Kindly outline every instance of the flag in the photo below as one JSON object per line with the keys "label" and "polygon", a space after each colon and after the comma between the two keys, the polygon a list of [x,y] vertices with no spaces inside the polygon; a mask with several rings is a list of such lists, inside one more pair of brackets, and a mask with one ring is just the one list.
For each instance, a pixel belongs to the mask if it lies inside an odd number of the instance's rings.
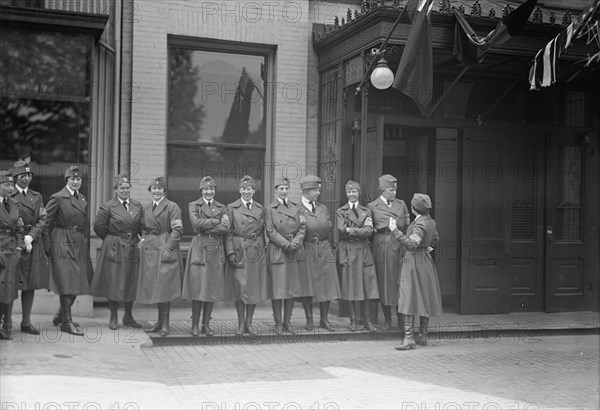
{"label": "flag", "polygon": [[252,98],[252,94],[256,86],[244,67],[241,74],[237,87],[233,103],[231,107],[229,116],[226,122],[221,141],[228,143],[236,143],[245,142],[248,136],[249,130],[249,121]]}
{"label": "flag", "polygon": [[493,30],[484,37],[478,36],[468,23],[463,15],[455,9],[453,11],[457,20],[455,27],[454,48],[454,56],[468,66],[475,65],[481,63],[485,57],[488,50],[492,47],[503,43],[519,33],[527,22],[538,0],[528,0],[503,18]]}
{"label": "flag", "polygon": [[430,16],[434,0],[408,0],[407,10],[414,9],[411,27],[392,86],[412,99],[424,115],[431,101],[433,90],[433,77],[431,31]]}

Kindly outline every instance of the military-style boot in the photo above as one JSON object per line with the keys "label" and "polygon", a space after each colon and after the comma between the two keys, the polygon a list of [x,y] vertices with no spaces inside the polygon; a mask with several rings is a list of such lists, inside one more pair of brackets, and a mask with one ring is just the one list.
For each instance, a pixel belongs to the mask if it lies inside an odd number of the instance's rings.
{"label": "military-style boot", "polygon": [[398,323],[398,327],[400,331],[400,334],[401,340],[404,340],[405,334],[405,315],[398,313],[397,316]]}
{"label": "military-style boot", "polygon": [[163,309],[163,305],[162,303],[158,303],[158,317],[157,321],[152,327],[144,329],[146,333],[155,333],[160,331],[162,327]]}
{"label": "military-style boot", "polygon": [[246,307],[246,314],[245,329],[245,333],[246,333],[250,336],[255,337],[258,335],[257,334],[254,330],[252,324],[253,317],[256,305],[254,304],[247,304]]}
{"label": "military-style boot", "polygon": [[142,327],[139,323],[135,321],[132,314],[133,302],[131,301],[129,302],[124,302],[124,315],[122,321],[123,325],[127,327],[136,328],[140,328]]}
{"label": "military-style boot", "polygon": [[305,312],[306,320],[306,330],[311,331],[312,331],[314,326],[313,323],[313,317],[312,302],[310,297],[306,297],[303,301],[303,307]]}
{"label": "military-style boot", "polygon": [[375,326],[371,323],[371,315],[374,307],[375,309],[376,307],[376,302],[375,302],[371,300],[365,300],[365,330],[369,331],[370,332],[375,332],[377,331]]}
{"label": "military-style boot", "polygon": [[288,333],[292,335],[296,335],[296,331],[293,328],[291,321],[292,312],[294,304],[294,299],[285,299],[283,302],[284,306],[283,329],[283,331]]}
{"label": "military-style boot", "polygon": [[108,328],[111,330],[117,330],[118,328],[118,302],[116,301],[109,300],[108,303],[109,303],[110,315],[109,323]]}
{"label": "military-style boot", "polygon": [[192,319],[191,334],[193,337],[197,337],[200,335],[200,331],[199,327],[200,317],[202,306],[202,301],[196,300],[192,300]]}
{"label": "military-style boot", "polygon": [[362,317],[364,301],[354,301],[355,312],[356,316],[356,330],[359,331],[365,330],[364,324],[365,322],[363,317]]}
{"label": "military-style boot", "polygon": [[[62,322],[63,318],[63,313],[62,306],[59,306],[59,308],[54,316],[52,321],[54,326],[60,326]],[[76,295],[64,295],[69,297],[70,302],[70,306],[72,306],[73,305],[76,298]],[[72,322],[75,326],[79,326],[79,322]]]}
{"label": "military-style boot", "polygon": [[384,323],[381,329],[381,330],[385,331],[389,331],[391,328],[391,306],[387,305],[382,305],[382,309],[384,317]]}
{"label": "military-style boot", "polygon": [[353,301],[348,301],[349,317],[350,323],[349,327],[349,331],[354,332],[357,330],[356,320],[356,316],[355,305]]}
{"label": "military-style boot", "polygon": [[160,332],[161,337],[165,337],[169,335],[170,333],[170,327],[169,323],[170,315],[170,302],[165,302],[167,303],[163,303],[162,322],[162,326]]}
{"label": "military-style boot", "polygon": [[405,335],[400,345],[395,347],[396,350],[410,350],[415,349],[416,345],[413,335],[412,322],[412,318],[410,315],[406,315],[405,320]]}
{"label": "military-style boot", "polygon": [[272,301],[272,305],[273,315],[275,323],[274,331],[276,335],[282,335],[283,331],[282,314],[281,312],[282,308],[282,300],[280,299],[273,299]]}
{"label": "military-style boot", "polygon": [[214,303],[212,302],[203,302],[203,311],[202,322],[201,333],[207,336],[212,336],[214,335],[214,331],[210,328],[210,321]]}
{"label": "military-style boot", "polygon": [[428,333],[428,329],[429,317],[421,316],[420,317],[420,336],[416,343],[422,346],[427,346]]}
{"label": "military-style boot", "polygon": [[30,317],[33,304],[34,296],[34,290],[28,290],[26,291],[21,291],[22,320],[20,326],[22,334],[23,333],[38,335],[40,334],[38,330],[31,324],[31,319]]}
{"label": "military-style boot", "polygon": [[0,340],[13,340],[12,333],[12,322],[11,318],[12,310],[12,302],[10,303],[0,303],[0,317],[3,321],[0,330]]}
{"label": "military-style boot", "polygon": [[76,325],[72,322],[71,309],[71,302],[72,300],[70,295],[60,295],[60,299],[62,314],[62,318],[60,326],[61,331],[74,335],[79,336],[83,336],[83,332],[80,331]]}
{"label": "military-style boot", "polygon": [[325,302],[320,302],[320,320],[319,324],[321,328],[325,329],[331,332],[335,331],[335,327],[328,321],[328,313],[330,304],[329,300]]}
{"label": "military-style boot", "polygon": [[243,335],[245,328],[245,306],[243,302],[241,301],[235,301],[238,319],[238,326],[236,330],[236,335],[241,336]]}

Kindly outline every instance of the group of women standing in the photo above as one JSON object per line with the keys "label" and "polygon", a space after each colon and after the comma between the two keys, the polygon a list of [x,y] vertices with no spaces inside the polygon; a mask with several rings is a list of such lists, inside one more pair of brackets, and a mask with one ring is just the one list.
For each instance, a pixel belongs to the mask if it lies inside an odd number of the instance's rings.
{"label": "group of women standing", "polygon": [[[411,315],[420,316],[420,344],[426,344],[428,317],[442,312],[439,285],[430,253],[437,240],[435,221],[428,215],[432,205],[427,195],[417,193],[410,204],[416,219],[411,225],[406,203],[396,198],[396,179],[388,174],[379,179],[380,197],[365,206],[359,203],[361,188],[359,182],[349,181],[345,187],[348,200],[335,214],[339,238],[337,246],[333,245],[333,224],[326,206],[318,202],[322,180],[311,174],[300,179],[302,198],[297,202],[289,199],[290,181],[285,177],[274,183],[275,200],[265,207],[253,199],[257,181],[246,175],[239,182],[240,199],[226,205],[216,201],[217,183],[211,176],[202,177],[199,186],[201,197],[187,205],[194,235],[184,267],[179,245],[183,232],[181,208],[167,198],[167,184],[163,177],[155,178],[148,187],[152,201],[144,206],[130,197],[131,183],[126,175],[119,175],[114,186],[115,197],[99,207],[93,226],[94,231],[103,240],[94,274],[88,252],[87,203],[81,192],[81,171],[74,166],[65,171],[65,188],[52,196],[44,209],[40,197],[36,207],[26,203],[9,212],[0,206],[0,241],[10,241],[11,246],[3,246],[0,275],[3,280],[18,261],[17,254],[37,254],[50,265],[49,279],[23,288],[24,317],[21,330],[37,331],[30,322],[24,305],[32,303],[28,288],[47,287],[60,295],[60,308],[54,321],[63,331],[78,335],[82,334],[71,318],[71,306],[78,294],[107,297],[110,309],[109,329],[118,329],[118,304],[124,304],[123,326],[142,327],[132,316],[133,302],[158,305],[158,320],[145,331],[169,335],[170,302],[181,298],[192,301],[191,336],[214,335],[210,322],[214,301],[235,301],[238,319],[236,334],[256,335],[253,320],[256,304],[271,299],[276,334],[297,333],[290,319],[295,301],[302,302],[306,319],[305,329],[314,329],[313,304],[318,303],[320,315],[318,326],[329,331],[336,330],[328,319],[331,300],[341,299],[348,302],[351,330],[377,331],[371,320],[380,299],[384,316],[383,330],[390,330],[392,308],[397,306],[399,327],[405,332],[399,350],[413,349],[415,344]],[[15,195],[9,187],[15,175],[31,179],[32,173],[21,164],[10,174],[2,173],[0,199]],[[10,323],[10,307],[16,295],[16,287],[1,292],[3,324]],[[27,271],[40,271],[38,266]]]}

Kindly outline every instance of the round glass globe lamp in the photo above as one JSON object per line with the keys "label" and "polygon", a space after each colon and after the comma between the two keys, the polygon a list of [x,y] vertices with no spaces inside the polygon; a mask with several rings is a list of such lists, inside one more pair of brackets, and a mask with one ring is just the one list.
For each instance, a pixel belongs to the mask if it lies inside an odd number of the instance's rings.
{"label": "round glass globe lamp", "polygon": [[371,82],[374,87],[381,90],[389,88],[393,84],[394,80],[394,74],[390,68],[388,67],[387,62],[383,57],[378,62],[370,77]]}

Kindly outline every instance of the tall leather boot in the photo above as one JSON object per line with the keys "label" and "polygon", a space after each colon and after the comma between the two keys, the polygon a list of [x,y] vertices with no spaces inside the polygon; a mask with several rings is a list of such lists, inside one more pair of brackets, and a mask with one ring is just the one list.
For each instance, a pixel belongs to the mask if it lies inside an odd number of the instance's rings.
{"label": "tall leather boot", "polygon": [[170,302],[165,302],[167,303],[163,303],[162,322],[162,326],[160,332],[161,337],[165,337],[169,335],[170,333],[170,327],[169,323],[170,315]]}
{"label": "tall leather boot", "polygon": [[118,328],[118,302],[116,301],[109,300],[108,303],[109,303],[110,315],[109,323],[108,328],[111,330],[117,330]]}
{"label": "tall leather boot", "polygon": [[356,329],[357,331],[361,331],[365,329],[364,324],[364,319],[362,316],[363,311],[364,301],[354,301],[355,310],[356,314]]}
{"label": "tall leather boot", "polygon": [[130,302],[124,302],[124,315],[122,321],[123,325],[127,327],[136,328],[140,328],[142,327],[139,323],[135,321],[132,314],[133,302],[129,301]]}
{"label": "tall leather boot", "polygon": [[282,335],[283,331],[282,314],[282,300],[280,299],[273,299],[272,301],[272,305],[273,315],[275,323],[274,331],[276,335]]}
{"label": "tall leather boot", "polygon": [[303,303],[303,307],[305,312],[306,320],[306,330],[311,331],[312,331],[314,326],[313,323],[313,317],[312,302],[311,297],[305,297],[302,303]]}
{"label": "tall leather boot", "polygon": [[372,324],[371,319],[371,315],[374,308],[376,308],[376,304],[377,303],[372,300],[365,300],[365,330],[369,331],[370,332],[376,332],[376,327]]}
{"label": "tall leather boot", "polygon": [[[0,340],[12,340],[12,335],[8,334],[4,331],[3,327],[0,327]],[[0,320],[3,320],[4,318],[7,307],[7,304],[0,302]]]}
{"label": "tall leather boot", "polygon": [[39,335],[39,331],[32,325],[30,317],[34,299],[34,290],[28,290],[26,291],[21,291],[22,320],[20,326],[22,333],[26,333],[35,335]]}
{"label": "tall leather boot", "polygon": [[214,304],[213,302],[203,302],[203,309],[202,324],[201,333],[209,337],[214,335],[214,331],[210,327],[210,321],[213,308]]}
{"label": "tall leather boot", "polygon": [[12,333],[12,310],[13,302],[9,303],[1,303],[2,309],[0,313],[2,317],[3,321],[1,330],[0,335],[0,339],[9,340],[13,340]]}
{"label": "tall leather boot", "polygon": [[402,340],[400,345],[395,347],[396,350],[410,350],[415,349],[416,345],[413,335],[412,323],[412,319],[411,315],[405,315],[405,335]]}
{"label": "tall leather boot", "polygon": [[238,319],[238,326],[236,330],[236,335],[241,336],[243,335],[245,328],[245,306],[243,302],[241,301],[235,301]]}
{"label": "tall leather boot", "polygon": [[381,329],[381,330],[385,331],[389,331],[391,328],[391,306],[389,305],[382,305],[382,309],[384,316],[384,323]]}
{"label": "tall leather boot", "polygon": [[[58,326],[62,323],[63,315],[62,307],[60,305],[59,307],[53,318],[52,322],[54,326]],[[76,295],[68,295],[69,297],[71,307],[76,299]],[[72,323],[76,326],[79,326],[79,323],[75,322]]]}
{"label": "tall leather boot", "polygon": [[326,301],[324,302],[320,302],[320,324],[319,322],[320,327],[327,330],[331,332],[335,331],[335,330],[334,326],[329,323],[328,318],[328,314],[330,303],[330,301]]}
{"label": "tall leather boot", "polygon": [[353,301],[346,301],[348,302],[349,316],[350,323],[349,327],[349,331],[354,332],[357,330],[356,320],[356,316],[355,305]]}
{"label": "tall leather boot", "polygon": [[245,334],[246,333],[250,336],[254,337],[258,335],[257,334],[254,330],[252,324],[253,317],[256,305],[254,304],[247,304],[246,307]]}
{"label": "tall leather boot", "polygon": [[428,332],[428,328],[429,318],[430,317],[420,316],[420,336],[416,343],[422,346],[427,346]]}
{"label": "tall leather boot", "polygon": [[191,332],[190,332],[193,337],[197,337],[200,335],[200,331],[199,327],[201,311],[202,307],[202,301],[196,300],[192,300],[192,321]]}
{"label": "tall leather boot", "polygon": [[163,306],[162,302],[157,304],[158,312],[158,317],[157,321],[152,327],[144,329],[146,333],[155,333],[160,331],[162,327],[163,310]]}
{"label": "tall leather boot", "polygon": [[80,331],[76,325],[72,322],[71,311],[71,302],[72,300],[70,295],[60,295],[60,299],[62,314],[62,320],[60,326],[61,331],[74,335],[79,336],[83,336],[83,332]]}
{"label": "tall leather boot", "polygon": [[401,340],[404,340],[405,334],[405,315],[401,314],[402,313],[397,313],[398,327],[400,331],[400,334]]}
{"label": "tall leather boot", "polygon": [[296,335],[296,331],[293,328],[291,321],[292,312],[294,304],[294,299],[285,299],[283,302],[284,306],[283,327],[283,331],[288,333],[292,335]]}

